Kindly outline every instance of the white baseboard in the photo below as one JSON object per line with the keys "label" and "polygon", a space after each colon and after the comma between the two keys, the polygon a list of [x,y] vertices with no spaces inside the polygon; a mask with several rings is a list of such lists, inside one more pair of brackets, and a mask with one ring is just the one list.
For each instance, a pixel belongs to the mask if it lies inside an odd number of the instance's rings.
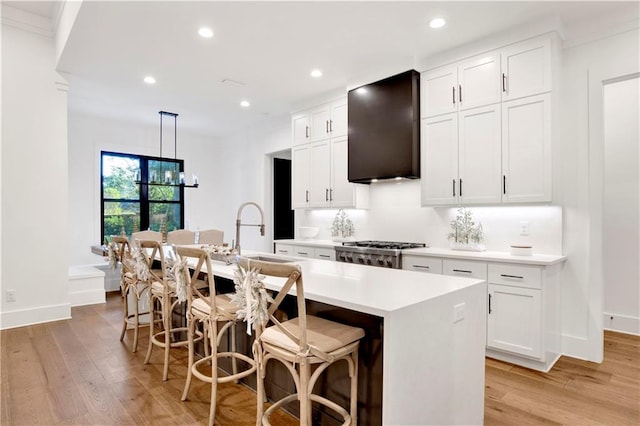
{"label": "white baseboard", "polygon": [[68,302],[64,304],[46,306],[10,311],[5,311],[0,313],[0,329],[7,329],[31,325],[67,319],[71,319],[70,310],[71,306]]}
{"label": "white baseboard", "polygon": [[605,330],[609,330],[623,333],[636,335],[640,335],[640,318],[617,314],[611,313],[603,312],[603,325]]}
{"label": "white baseboard", "polygon": [[92,289],[80,291],[72,292],[69,293],[71,307],[87,305],[96,304],[106,303],[106,294],[105,289],[102,288],[98,289]]}

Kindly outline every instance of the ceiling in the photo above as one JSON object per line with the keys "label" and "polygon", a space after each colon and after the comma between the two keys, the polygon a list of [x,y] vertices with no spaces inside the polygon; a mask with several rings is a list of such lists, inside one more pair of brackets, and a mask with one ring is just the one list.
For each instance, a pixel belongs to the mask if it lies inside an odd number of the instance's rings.
{"label": "ceiling", "polygon": [[[593,24],[592,18],[631,8],[637,20],[637,2],[478,2],[390,2],[374,1],[338,2],[252,2],[84,1],[59,63],[59,69],[70,74],[69,108],[91,113],[153,123],[158,123],[157,111],[164,110],[179,113],[179,127],[216,137],[257,125],[271,118],[288,114],[307,100],[413,68],[421,59],[535,21],[559,16],[565,27]],[[53,14],[52,2],[30,2],[31,13]],[[429,29],[428,20],[443,15],[449,24],[438,30]],[[209,26],[214,32],[214,38],[204,39],[197,32],[200,26]],[[310,71],[315,68],[323,70],[322,78],[311,78]],[[148,86],[142,80],[151,74],[158,82]],[[244,98],[252,104],[248,109],[238,105]],[[222,84],[226,78],[243,84]]]}

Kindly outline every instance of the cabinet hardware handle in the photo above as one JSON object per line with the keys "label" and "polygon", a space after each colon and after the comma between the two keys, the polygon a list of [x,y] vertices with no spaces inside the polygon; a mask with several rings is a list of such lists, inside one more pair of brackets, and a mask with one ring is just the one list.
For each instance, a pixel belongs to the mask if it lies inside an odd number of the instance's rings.
{"label": "cabinet hardware handle", "polygon": [[277,251],[280,253],[288,254],[288,251],[287,250],[283,250],[281,249]]}
{"label": "cabinet hardware handle", "polygon": [[309,126],[305,126],[305,137],[308,138],[309,138]]}
{"label": "cabinet hardware handle", "polygon": [[429,266],[421,265],[412,265],[412,267],[417,268],[426,269],[430,269],[430,267]]}
{"label": "cabinet hardware handle", "polygon": [[329,201],[333,201],[333,189],[329,189]]}
{"label": "cabinet hardware handle", "polygon": [[469,270],[465,270],[453,269],[453,272],[467,273],[470,274],[473,272]]}
{"label": "cabinet hardware handle", "polygon": [[306,192],[306,202],[309,202],[309,192],[308,190],[304,191]]}
{"label": "cabinet hardware handle", "polygon": [[490,314],[492,313],[491,304],[491,298],[492,298],[491,294],[487,295],[489,296],[488,301],[488,313]]}
{"label": "cabinet hardware handle", "polygon": [[308,253],[306,252],[298,252],[299,255],[308,255]]}
{"label": "cabinet hardware handle", "polygon": [[333,120],[329,120],[329,129],[332,133],[333,131]]}
{"label": "cabinet hardware handle", "polygon": [[506,194],[506,175],[503,175],[503,194]]}
{"label": "cabinet hardware handle", "polygon": [[455,86],[452,86],[452,101],[455,106],[456,101],[455,90]]}
{"label": "cabinet hardware handle", "polygon": [[459,100],[461,104],[462,102],[462,88],[460,84],[459,86]]}
{"label": "cabinet hardware handle", "polygon": [[463,182],[461,178],[459,181],[459,187],[460,197],[464,196],[463,195]]}
{"label": "cabinet hardware handle", "polygon": [[330,256],[328,255],[319,254],[318,256],[324,258],[330,258]]}
{"label": "cabinet hardware handle", "polygon": [[325,189],[325,201],[329,201],[329,190],[327,189]]}
{"label": "cabinet hardware handle", "polygon": [[454,178],[452,181],[452,193],[454,198],[456,196],[456,192],[455,188],[456,186],[456,182]]}
{"label": "cabinet hardware handle", "polygon": [[505,73],[502,73],[502,88],[503,92],[506,92],[506,78],[507,78]]}
{"label": "cabinet hardware handle", "polygon": [[524,277],[523,276],[519,276],[506,274],[501,274],[501,276],[507,278],[524,279]]}
{"label": "cabinet hardware handle", "polygon": [[329,120],[326,120],[326,133],[329,133],[330,129],[329,131]]}

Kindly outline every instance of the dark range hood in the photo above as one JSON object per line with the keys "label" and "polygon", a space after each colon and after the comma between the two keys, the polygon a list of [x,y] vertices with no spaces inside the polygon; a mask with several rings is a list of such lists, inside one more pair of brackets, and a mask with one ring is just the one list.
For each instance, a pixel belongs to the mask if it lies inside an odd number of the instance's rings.
{"label": "dark range hood", "polygon": [[358,183],[369,183],[373,180],[400,178],[416,179],[420,177],[420,115],[419,84],[420,74],[413,69],[376,82],[359,87],[348,92],[348,181]]}

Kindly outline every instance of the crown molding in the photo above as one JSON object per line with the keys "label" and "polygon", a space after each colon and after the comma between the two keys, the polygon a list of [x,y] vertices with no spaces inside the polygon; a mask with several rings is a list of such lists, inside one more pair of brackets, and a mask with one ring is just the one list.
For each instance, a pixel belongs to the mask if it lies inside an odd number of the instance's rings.
{"label": "crown molding", "polygon": [[51,20],[31,13],[6,4],[2,4],[1,19],[2,25],[7,25],[40,35],[51,38],[53,37],[53,30]]}

